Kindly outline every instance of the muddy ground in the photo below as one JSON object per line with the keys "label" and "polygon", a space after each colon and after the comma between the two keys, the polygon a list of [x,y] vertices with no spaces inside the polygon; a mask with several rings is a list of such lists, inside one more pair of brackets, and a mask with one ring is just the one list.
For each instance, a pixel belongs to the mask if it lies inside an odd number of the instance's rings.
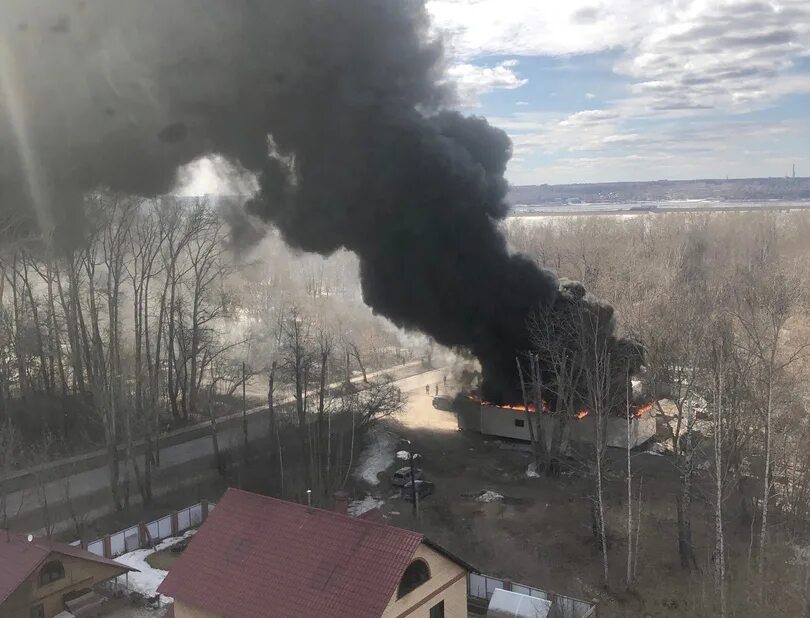
{"label": "muddy ground", "polygon": [[[678,485],[677,473],[668,457],[640,452],[632,455],[633,474],[644,477],[640,548],[635,589],[645,593],[627,592],[625,582],[627,548],[625,451],[610,449],[606,488],[608,535],[610,542],[610,592],[601,588],[602,558],[592,539],[590,510],[592,483],[582,465],[574,461],[565,462],[560,478],[527,478],[526,471],[532,457],[524,445],[458,431],[454,413],[434,409],[423,388],[410,393],[407,408],[400,416],[385,421],[385,430],[411,441],[422,457],[421,464],[428,478],[436,483],[436,493],[423,501],[418,519],[412,515],[411,505],[399,498],[388,482],[391,471],[406,462],[393,461],[376,486],[365,486],[366,490],[385,501],[382,509],[391,524],[420,531],[475,566],[479,571],[581,599],[601,599],[599,616],[662,616],[689,615],[685,600],[703,580],[682,577],[678,563],[675,495]],[[480,503],[472,496],[489,489],[505,496],[502,502]],[[697,552],[710,551],[708,539],[701,538],[700,525],[695,528]],[[696,503],[694,518],[711,518],[706,505]]]}

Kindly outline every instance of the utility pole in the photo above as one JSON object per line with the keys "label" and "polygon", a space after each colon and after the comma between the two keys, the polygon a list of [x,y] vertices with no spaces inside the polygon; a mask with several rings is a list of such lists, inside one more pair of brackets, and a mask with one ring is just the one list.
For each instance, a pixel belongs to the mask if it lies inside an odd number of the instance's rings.
{"label": "utility pole", "polygon": [[411,477],[411,482],[413,494],[412,499],[412,511],[415,519],[418,515],[418,494],[415,473],[415,461],[413,449],[413,446],[410,440],[402,440],[403,443],[408,445],[409,460]]}
{"label": "utility pole", "polygon": [[242,406],[243,418],[244,458],[245,465],[247,464],[248,458],[248,427],[246,413],[246,366],[244,360],[242,363]]}
{"label": "utility pole", "polygon": [[413,492],[412,507],[413,505],[413,514],[414,518],[418,518],[418,495],[417,484],[415,474],[414,454],[412,447],[409,450],[409,455],[411,475],[411,480]]}

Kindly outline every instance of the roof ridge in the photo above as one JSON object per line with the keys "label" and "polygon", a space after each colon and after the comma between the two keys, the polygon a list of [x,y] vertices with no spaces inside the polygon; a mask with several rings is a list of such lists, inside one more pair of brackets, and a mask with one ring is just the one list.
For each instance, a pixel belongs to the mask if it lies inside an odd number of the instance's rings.
{"label": "roof ridge", "polygon": [[307,512],[315,511],[333,516],[339,519],[344,519],[349,521],[362,523],[362,524],[379,528],[390,528],[424,539],[425,535],[422,533],[397,526],[393,526],[387,523],[381,523],[359,517],[360,516],[353,516],[329,509],[305,505],[300,503],[248,491],[233,487],[229,487],[226,491],[227,494],[232,492],[260,499],[260,500],[282,504],[288,507],[296,507],[300,510]]}

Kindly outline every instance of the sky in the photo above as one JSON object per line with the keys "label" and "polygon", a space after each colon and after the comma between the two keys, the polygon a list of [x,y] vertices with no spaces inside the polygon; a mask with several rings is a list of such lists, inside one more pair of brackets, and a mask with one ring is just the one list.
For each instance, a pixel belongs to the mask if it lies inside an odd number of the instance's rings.
{"label": "sky", "polygon": [[482,116],[507,131],[514,143],[514,155],[506,174],[512,184],[530,184],[704,178],[786,176],[795,162],[797,175],[810,176],[810,0],[782,0],[774,2],[710,0],[429,0],[428,5],[436,31],[444,35],[450,60],[446,78],[457,84],[459,110]]}
{"label": "sky", "polygon": [[[456,85],[458,110],[485,117],[511,135],[514,153],[506,174],[514,185],[705,178],[787,176],[795,163],[797,176],[810,176],[810,0],[427,0],[435,34],[444,38],[448,59],[445,80]],[[180,192],[195,194],[222,191],[221,179],[234,177],[221,160],[191,164],[180,182]]]}

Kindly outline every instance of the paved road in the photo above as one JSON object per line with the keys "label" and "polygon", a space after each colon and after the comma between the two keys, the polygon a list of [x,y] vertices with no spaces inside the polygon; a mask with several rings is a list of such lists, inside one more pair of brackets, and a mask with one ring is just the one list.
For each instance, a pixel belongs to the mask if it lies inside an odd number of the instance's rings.
{"label": "paved road", "polygon": [[[105,464],[47,481],[38,481],[36,476],[32,476],[26,488],[6,494],[6,512],[10,520],[21,519],[42,510],[45,496],[50,507],[67,501],[67,495],[74,501],[108,492],[110,484],[109,471]],[[161,472],[192,462],[213,457],[213,448],[210,434],[197,432],[197,437],[162,448],[160,454]],[[419,367],[394,368],[407,373],[411,371],[421,372],[396,381],[397,386],[405,392],[424,388],[425,384],[430,384],[432,395],[436,384],[440,384],[446,371],[441,369],[424,372]],[[269,432],[269,416],[266,408],[260,407],[249,411],[247,416],[249,441],[255,441],[267,436]],[[243,439],[241,417],[237,414],[238,422],[220,423],[218,438],[221,449],[241,446]],[[277,409],[291,408],[290,401],[280,403]],[[144,465],[143,454],[136,458],[141,471]],[[103,513],[93,510],[93,516]],[[132,482],[136,483],[133,473]]]}

